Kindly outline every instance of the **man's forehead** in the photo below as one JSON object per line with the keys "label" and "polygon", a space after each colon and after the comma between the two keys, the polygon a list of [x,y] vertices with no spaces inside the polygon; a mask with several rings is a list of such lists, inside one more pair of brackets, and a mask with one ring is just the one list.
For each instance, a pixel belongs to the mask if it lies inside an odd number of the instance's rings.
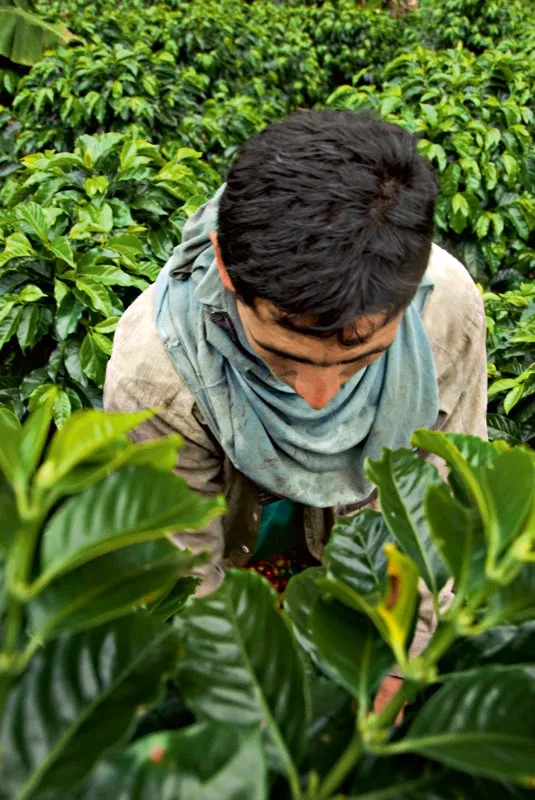
{"label": "man's forehead", "polygon": [[[284,329],[307,335],[307,330],[317,324],[318,315],[310,314],[296,315],[285,312],[269,301],[258,297],[255,301],[255,314],[262,323],[276,325]],[[368,343],[377,332],[384,328],[390,320],[386,312],[378,312],[371,314],[357,316],[354,322],[343,327],[343,340],[348,346],[355,346]],[[336,336],[338,332],[334,331],[332,335]]]}

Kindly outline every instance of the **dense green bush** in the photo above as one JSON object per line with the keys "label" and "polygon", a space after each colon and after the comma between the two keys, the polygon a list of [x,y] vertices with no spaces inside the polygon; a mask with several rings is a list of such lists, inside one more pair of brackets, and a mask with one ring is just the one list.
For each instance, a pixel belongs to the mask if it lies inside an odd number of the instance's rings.
{"label": "dense green bush", "polygon": [[514,41],[520,32],[530,29],[534,9],[532,1],[514,0],[507,2],[500,0],[444,0],[438,4],[424,0],[420,4],[420,9],[407,20],[404,38],[404,46],[409,47],[420,45],[437,49],[453,47],[462,42],[464,47],[477,54],[496,46],[506,39],[506,47],[514,46]]}
{"label": "dense green bush", "polygon": [[489,292],[484,295],[486,306],[488,335],[487,340],[487,349],[491,382],[489,387],[490,411],[488,418],[490,435],[496,438],[504,438],[512,444],[532,441],[535,437],[535,281],[528,284],[521,284],[519,288],[499,295]]}
{"label": "dense green bush", "polygon": [[157,141],[161,140],[164,132],[178,129],[183,114],[202,103],[208,84],[208,78],[191,67],[178,69],[173,55],[165,49],[153,54],[150,45],[140,42],[129,48],[119,43],[112,46],[92,44],[58,51],[45,57],[21,80],[13,104],[14,111],[26,129],[19,135],[18,146],[23,153],[30,153],[45,147],[52,147],[59,150],[72,148],[76,137],[81,134],[108,131],[131,132]]}
{"label": "dense green bush", "polygon": [[[50,395],[21,426],[12,412],[0,408],[0,503],[4,525],[0,548],[3,626],[0,632],[0,745],[2,752],[1,798],[23,800],[62,796],[70,800],[188,800],[375,798],[521,798],[532,780],[533,718],[525,712],[534,699],[532,562],[535,465],[532,452],[500,442],[492,445],[473,437],[418,430],[412,445],[447,460],[450,482],[441,481],[436,469],[413,450],[383,451],[380,460],[366,463],[367,476],[378,487],[383,513],[368,511],[337,521],[327,546],[325,566],[306,570],[289,581],[283,608],[267,581],[254,572],[231,570],[218,591],[202,599],[187,600],[197,583],[187,574],[205,558],[171,546],[169,532],[198,529],[224,510],[223,499],[198,497],[171,471],[181,439],[175,435],[134,445],[125,434],[151,416],[151,411],[128,415],[78,410],[52,438],[49,433],[54,397]],[[418,580],[428,584],[440,622],[427,647],[419,657],[409,653],[419,606]],[[380,713],[372,709],[378,686],[395,664],[405,679],[401,690]],[[456,597],[449,609],[439,608],[439,591],[451,577],[456,581]],[[393,726],[399,711],[408,702],[402,726]]]}
{"label": "dense green bush", "polygon": [[[535,272],[535,253],[531,242],[535,225],[535,165],[533,125],[535,117],[530,105],[535,64],[523,55],[505,55],[498,51],[488,51],[477,57],[462,48],[441,52],[416,48],[413,52],[399,56],[384,67],[382,87],[371,86],[339,87],[328,100],[326,105],[354,110],[370,107],[375,109],[387,120],[400,124],[420,136],[420,152],[435,164],[440,175],[441,196],[437,204],[436,225],[441,239],[465,264],[476,279],[499,281],[505,270],[514,270],[519,278]],[[508,279],[515,273],[507,272]]]}
{"label": "dense green bush", "polygon": [[180,238],[185,219],[214,192],[219,182],[216,174],[199,160],[199,153],[184,147],[168,161],[155,145],[117,133],[80,137],[72,154],[47,152],[24,158],[25,171],[6,181],[2,196],[8,208],[0,213],[0,344],[3,366],[0,376],[0,396],[21,414],[27,399],[32,407],[36,399],[59,385],[55,406],[55,420],[60,425],[72,409],[97,403],[112,342],[110,337],[125,306],[154,280]]}

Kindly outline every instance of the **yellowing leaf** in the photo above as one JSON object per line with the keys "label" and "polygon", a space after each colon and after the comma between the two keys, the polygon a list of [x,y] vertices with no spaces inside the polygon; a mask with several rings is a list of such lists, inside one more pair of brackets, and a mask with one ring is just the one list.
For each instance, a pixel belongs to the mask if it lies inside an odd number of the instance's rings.
{"label": "yellowing leaf", "polygon": [[401,666],[406,662],[406,646],[409,633],[411,629],[418,598],[418,570],[414,562],[402,553],[392,544],[385,544],[384,549],[388,559],[387,567],[388,585],[384,596],[377,608],[377,612],[384,622],[388,631],[388,637],[389,643]]}

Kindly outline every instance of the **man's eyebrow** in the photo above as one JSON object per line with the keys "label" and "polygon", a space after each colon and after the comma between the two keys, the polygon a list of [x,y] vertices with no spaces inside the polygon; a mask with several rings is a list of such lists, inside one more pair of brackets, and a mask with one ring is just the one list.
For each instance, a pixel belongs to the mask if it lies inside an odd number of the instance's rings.
{"label": "man's eyebrow", "polygon": [[267,351],[284,358],[301,363],[309,364],[321,367],[326,367],[335,366],[357,362],[371,355],[384,352],[388,349],[388,345],[382,345],[362,353],[358,356],[336,362],[332,362],[318,361],[284,351],[265,343],[259,342],[251,333],[252,338],[258,346]]}

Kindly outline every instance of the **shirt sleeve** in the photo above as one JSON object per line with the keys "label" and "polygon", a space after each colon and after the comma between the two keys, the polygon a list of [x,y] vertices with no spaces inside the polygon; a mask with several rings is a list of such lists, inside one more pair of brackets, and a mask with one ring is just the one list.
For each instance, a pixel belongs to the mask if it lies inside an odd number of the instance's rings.
{"label": "shirt sleeve", "polygon": [[[121,318],[115,334],[112,355],[107,368],[104,390],[104,408],[109,411],[132,412],[147,408],[158,408],[158,413],[133,431],[129,437],[134,441],[142,441],[177,433],[183,437],[184,443],[179,452],[174,472],[185,480],[189,487],[205,497],[210,497],[223,492],[222,477],[222,452],[203,424],[195,404],[194,396],[174,368],[158,336],[152,317],[152,288],[148,288],[127,310]],[[192,574],[201,581],[196,594],[202,596],[215,590],[223,580],[224,573],[221,564],[224,547],[222,517],[216,517],[202,531],[176,534],[169,538],[181,549],[188,549],[194,554],[207,550],[211,553],[210,562],[196,567]]]}

